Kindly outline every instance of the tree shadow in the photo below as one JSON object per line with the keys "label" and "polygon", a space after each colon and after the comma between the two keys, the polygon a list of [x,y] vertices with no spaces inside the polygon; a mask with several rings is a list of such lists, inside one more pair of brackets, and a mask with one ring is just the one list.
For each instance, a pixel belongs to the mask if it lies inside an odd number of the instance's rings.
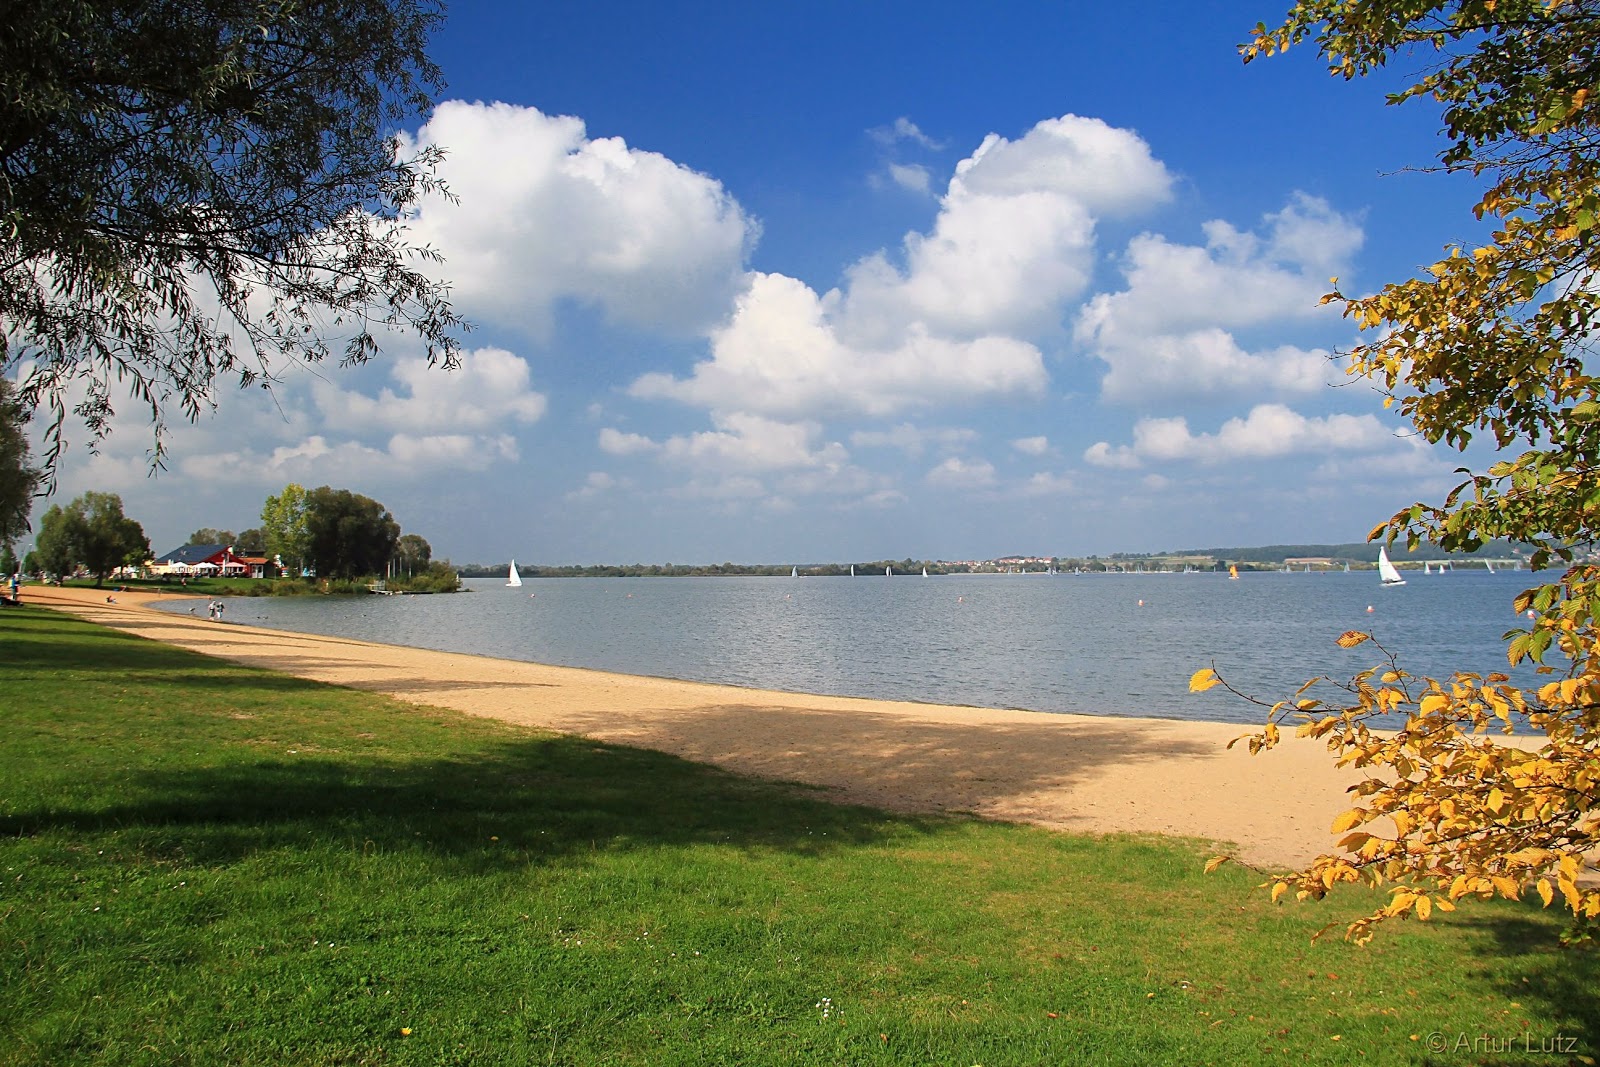
{"label": "tree shadow", "polygon": [[303,755],[182,769],[146,768],[129,773],[121,782],[123,801],[112,806],[23,810],[0,818],[0,834],[19,838],[61,829],[81,834],[113,831],[146,839],[141,848],[203,864],[230,864],[262,851],[303,849],[309,841],[344,841],[357,850],[426,852],[447,858],[453,870],[485,873],[603,850],[704,844],[809,854],[948,827],[952,820],[901,816],[819,800],[783,783],[760,781],[661,753],[566,736],[547,736],[486,743],[467,757],[414,760]]}
{"label": "tree shadow", "polygon": [[[1484,1019],[1483,1035],[1464,1034],[1463,1054],[1431,1057],[1428,1064],[1486,1064],[1531,1066],[1537,1064],[1592,1062],[1600,1035],[1600,952],[1591,946],[1564,947],[1560,943],[1562,925],[1534,905],[1495,901],[1491,905],[1451,916],[1449,923],[1470,933],[1473,957],[1482,963],[1475,976],[1504,995],[1508,1008],[1493,1019]],[[1553,1020],[1551,1032],[1532,1030],[1521,1019],[1525,1013],[1509,1005],[1527,1006],[1527,1014],[1539,1014]],[[1513,970],[1503,966],[1511,958],[1519,962]],[[1476,1051],[1469,1046],[1475,1038],[1481,1042]],[[1455,1041],[1459,1035],[1445,1035]]]}

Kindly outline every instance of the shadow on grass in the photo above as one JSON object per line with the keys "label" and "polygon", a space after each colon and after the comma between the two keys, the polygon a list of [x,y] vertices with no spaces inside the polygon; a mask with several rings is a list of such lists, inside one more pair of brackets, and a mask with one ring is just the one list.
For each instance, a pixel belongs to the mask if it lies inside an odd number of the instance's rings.
{"label": "shadow on grass", "polygon": [[262,851],[304,849],[308,842],[342,842],[359,851],[422,851],[449,858],[453,869],[488,872],[604,849],[706,844],[812,853],[949,827],[950,819],[904,817],[812,799],[783,784],[758,781],[656,752],[559,736],[486,743],[468,757],[394,761],[326,758],[311,754],[220,766],[138,770],[118,783],[124,802],[94,809],[22,810],[0,819],[0,834],[15,837],[64,830],[76,833],[117,832],[149,839],[142,847],[204,864],[225,864]]}
{"label": "shadow on grass", "polygon": [[[1518,905],[1497,903],[1493,909],[1485,908],[1452,916],[1452,925],[1469,930],[1474,936],[1474,955],[1482,962],[1481,976],[1486,983],[1497,986],[1509,1004],[1543,1003],[1547,1015],[1556,1020],[1556,1030],[1549,1033],[1527,1031],[1515,1009],[1492,1023],[1486,1021],[1485,1031],[1505,1040],[1495,1055],[1479,1059],[1439,1059],[1440,1063],[1538,1064],[1584,1062],[1579,1056],[1594,1056],[1600,1036],[1600,952],[1592,946],[1564,947],[1560,944],[1561,926],[1520,915]],[[1506,960],[1517,960],[1515,968],[1506,968]],[[1531,913],[1536,904],[1525,907]]]}

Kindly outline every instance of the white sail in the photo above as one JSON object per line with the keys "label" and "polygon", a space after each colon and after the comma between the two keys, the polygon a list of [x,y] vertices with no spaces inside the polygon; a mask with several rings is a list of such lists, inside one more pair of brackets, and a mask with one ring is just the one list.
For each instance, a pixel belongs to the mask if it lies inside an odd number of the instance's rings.
{"label": "white sail", "polygon": [[792,566],[791,571],[791,577],[798,577],[798,573],[797,568]]}
{"label": "white sail", "polygon": [[923,577],[929,577],[926,567],[923,567],[921,575]]}
{"label": "white sail", "polygon": [[850,576],[855,578],[855,568],[852,563],[850,566]]}
{"label": "white sail", "polygon": [[506,583],[507,587],[517,588],[522,586],[522,582],[514,559],[510,562],[508,582]]}
{"label": "white sail", "polygon": [[1388,558],[1385,546],[1380,546],[1380,551],[1378,559],[1378,568],[1380,576],[1380,584],[1384,586],[1404,585],[1405,581]]}

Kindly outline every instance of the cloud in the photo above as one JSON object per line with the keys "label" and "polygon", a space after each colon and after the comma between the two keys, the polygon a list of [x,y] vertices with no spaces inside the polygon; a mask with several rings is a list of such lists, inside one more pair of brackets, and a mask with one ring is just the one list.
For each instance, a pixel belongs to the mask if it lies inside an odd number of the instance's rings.
{"label": "cloud", "polygon": [[719,318],[740,283],[744,259],[759,229],[720,183],[653,152],[629,147],[621,138],[590,138],[581,120],[511,105],[446,101],[406,146],[438,144],[448,152],[439,172],[458,202],[427,198],[409,224],[413,240],[431,245],[443,253],[457,306],[469,315],[544,333],[556,304],[567,299],[599,308],[616,321],[662,332],[692,334]]}
{"label": "cloud", "polygon": [[942,144],[935,141],[927,135],[913,122],[908,117],[900,116],[889,126],[873,128],[867,132],[874,140],[886,146],[908,141],[930,150],[938,150],[943,148]]}
{"label": "cloud", "polygon": [[1214,464],[1241,459],[1264,459],[1303,453],[1343,453],[1372,451],[1393,443],[1395,435],[1374,416],[1337,414],[1321,418],[1309,418],[1279,404],[1265,404],[1254,407],[1246,417],[1227,420],[1215,434],[1194,434],[1183,417],[1141,419],[1133,428],[1133,444],[1118,447],[1101,441],[1086,450],[1084,459],[1095,466],[1117,469],[1135,469],[1149,462],[1191,462]]}
{"label": "cloud", "polygon": [[924,195],[930,194],[932,183],[931,173],[928,168],[919,164],[904,165],[892,163],[887,166],[890,178],[893,183],[906,190]]}
{"label": "cloud", "polygon": [[1024,454],[1034,456],[1042,456],[1049,452],[1049,442],[1046,436],[1041,435],[1015,439],[1010,443],[1014,449]]}
{"label": "cloud", "polygon": [[994,484],[996,471],[992,464],[982,460],[966,460],[959,457],[950,457],[929,471],[925,477],[927,484],[933,487],[946,489],[969,490],[986,488]]}
{"label": "cloud", "polygon": [[860,448],[894,448],[911,457],[921,456],[929,447],[943,451],[959,451],[977,440],[979,435],[973,430],[962,428],[942,428],[922,429],[907,422],[886,430],[855,431],[850,436],[851,445]]}
{"label": "cloud", "polygon": [[906,322],[921,322],[930,332],[957,339],[1000,333],[1026,335],[1054,327],[1064,301],[1081,295],[1093,270],[1095,217],[1145,209],[1168,198],[1171,178],[1138,136],[1096,120],[1069,115],[1039,123],[1017,142],[990,133],[975,152],[956,167],[930,234],[912,233],[905,237],[898,267],[884,251],[863,259],[849,271],[838,314],[841,332],[855,344],[877,345],[902,332]]}
{"label": "cloud", "polygon": [[501,348],[484,348],[464,353],[461,368],[448,372],[430,366],[424,358],[396,358],[390,365],[390,375],[399,388],[384,387],[376,397],[341,388],[329,381],[320,381],[312,390],[323,415],[344,430],[379,429],[415,431],[487,430],[512,422],[528,425],[539,420],[546,412],[547,397],[531,388],[529,366],[524,360]]}
{"label": "cloud", "polygon": [[1040,351],[1028,337],[1057,329],[1066,302],[1082,295],[1093,268],[1095,216],[1137,210],[1167,198],[1172,179],[1136,135],[1095,120],[1070,115],[1041,122],[1016,142],[992,134],[956,169],[930,233],[908,234],[895,263],[885,251],[870,255],[848,270],[844,286],[821,295],[797,279],[770,273],[751,274],[729,320],[711,333],[711,354],[684,379],[661,373],[642,375],[629,389],[634,397],[674,399],[720,412],[742,411],[789,419],[845,414],[884,416],[909,410],[1042,393],[1048,381]]}
{"label": "cloud", "polygon": [[997,336],[958,342],[933,335],[921,323],[909,323],[894,346],[862,349],[845,344],[836,333],[824,302],[801,281],[778,274],[754,274],[730,321],[712,334],[712,358],[698,363],[687,380],[656,372],[639,377],[628,389],[634,397],[672,399],[721,412],[752,412],[779,418],[803,418],[829,414],[890,415],[909,409],[975,401],[984,397],[1037,394],[1048,381],[1039,350],[1029,343]]}
{"label": "cloud", "polygon": [[631,483],[603,471],[593,471],[588,473],[584,485],[565,494],[566,499],[572,501],[590,500],[602,496],[619,487],[628,487]]}
{"label": "cloud", "polygon": [[619,431],[613,428],[607,427],[601,429],[598,436],[598,447],[608,454],[621,456],[655,452],[660,450],[660,444],[642,435]]}
{"label": "cloud", "polygon": [[1020,488],[1020,494],[1025,497],[1038,497],[1062,495],[1072,492],[1077,488],[1074,481],[1066,475],[1047,472],[1039,472],[1030,477]]}
{"label": "cloud", "polygon": [[1095,296],[1078,315],[1074,335],[1109,367],[1101,382],[1105,399],[1132,403],[1162,397],[1232,394],[1243,388],[1291,394],[1314,391],[1339,377],[1327,351],[1277,344],[1251,352],[1236,338],[1236,331],[1338,318],[1336,312],[1318,306],[1329,279],[1361,247],[1360,226],[1319,199],[1297,194],[1282,211],[1264,216],[1265,234],[1246,233],[1218,220],[1204,225],[1205,247],[1174,244],[1163,237],[1147,234],[1131,240],[1124,261],[1125,289]]}
{"label": "cloud", "polygon": [[703,469],[751,471],[766,471],[818,467],[841,463],[848,457],[844,447],[836,442],[814,446],[822,428],[814,422],[788,423],[743,413],[720,416],[714,422],[717,430],[670,437],[662,444],[662,456],[667,461]]}

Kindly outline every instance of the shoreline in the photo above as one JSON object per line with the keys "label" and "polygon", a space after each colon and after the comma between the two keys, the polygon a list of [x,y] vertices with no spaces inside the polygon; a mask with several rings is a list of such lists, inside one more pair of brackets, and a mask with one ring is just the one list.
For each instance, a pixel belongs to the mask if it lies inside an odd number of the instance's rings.
{"label": "shoreline", "polygon": [[153,601],[186,598],[181,593],[24,586],[22,604],[63,610],[100,624],[224,659],[502,721],[660,751],[741,773],[819,788],[831,799],[910,813],[960,813],[1085,833],[1152,833],[1236,844],[1224,850],[1255,866],[1296,866],[1336,847],[1329,825],[1350,804],[1346,791],[1361,775],[1337,768],[1322,743],[1289,738],[1273,752],[1251,758],[1244,745],[1225,747],[1250,727],[1203,721],[1067,714],[796,693],[548,665],[227,623],[152,608]]}

